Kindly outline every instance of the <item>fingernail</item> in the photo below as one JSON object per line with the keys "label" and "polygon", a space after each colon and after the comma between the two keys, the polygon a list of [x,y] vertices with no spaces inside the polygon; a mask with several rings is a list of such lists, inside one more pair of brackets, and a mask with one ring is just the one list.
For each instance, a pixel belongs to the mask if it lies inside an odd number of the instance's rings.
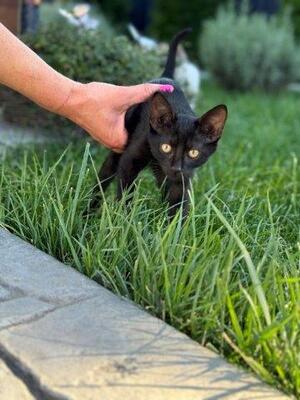
{"label": "fingernail", "polygon": [[160,87],[160,91],[164,92],[171,93],[174,91],[174,87],[171,85],[167,84],[165,85],[161,85]]}

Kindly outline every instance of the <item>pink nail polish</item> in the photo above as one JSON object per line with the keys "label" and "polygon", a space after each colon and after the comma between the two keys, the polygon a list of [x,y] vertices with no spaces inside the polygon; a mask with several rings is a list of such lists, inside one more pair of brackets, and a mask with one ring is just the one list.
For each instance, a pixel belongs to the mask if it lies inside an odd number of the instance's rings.
{"label": "pink nail polish", "polygon": [[161,85],[160,87],[160,91],[164,92],[171,93],[174,91],[174,87],[171,85],[167,84],[165,85]]}

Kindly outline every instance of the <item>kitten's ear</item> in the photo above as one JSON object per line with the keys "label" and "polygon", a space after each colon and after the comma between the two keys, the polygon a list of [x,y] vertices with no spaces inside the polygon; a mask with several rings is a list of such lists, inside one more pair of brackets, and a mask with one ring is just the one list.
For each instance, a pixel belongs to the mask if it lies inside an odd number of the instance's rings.
{"label": "kitten's ear", "polygon": [[162,130],[167,128],[171,128],[172,125],[175,119],[175,117],[170,105],[163,95],[159,93],[155,93],[151,99],[150,110],[150,123],[153,129],[157,131]]}
{"label": "kitten's ear", "polygon": [[201,135],[205,135],[208,142],[212,143],[217,141],[221,137],[228,113],[226,105],[218,105],[206,113],[197,120],[198,130]]}

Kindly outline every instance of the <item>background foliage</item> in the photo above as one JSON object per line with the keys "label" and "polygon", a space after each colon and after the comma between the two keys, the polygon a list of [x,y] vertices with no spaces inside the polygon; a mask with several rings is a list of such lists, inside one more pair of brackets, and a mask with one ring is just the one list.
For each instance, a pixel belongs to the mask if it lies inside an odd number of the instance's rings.
{"label": "background foliage", "polygon": [[200,40],[200,52],[206,68],[211,72],[221,85],[228,89],[247,90],[257,88],[268,90],[278,89],[290,82],[296,80],[299,75],[300,63],[300,52],[294,38],[292,26],[288,15],[279,18],[275,17],[268,18],[260,14],[249,15],[246,9],[238,15],[232,6],[218,10],[217,18],[206,21],[204,25],[204,30]]}
{"label": "background foliage", "polygon": [[132,1],[130,0],[95,0],[96,3],[100,4],[101,10],[108,18],[110,21],[118,25],[120,25],[124,23],[127,23],[129,19],[130,10],[132,5]]}
{"label": "background foliage", "polygon": [[188,49],[191,55],[196,56],[198,37],[203,25],[204,20],[215,15],[218,6],[224,2],[217,0],[202,0],[201,3],[194,1],[187,2],[180,0],[154,0],[153,18],[150,30],[157,38],[168,42],[176,32],[187,27],[192,27],[193,31],[189,37],[191,41],[191,47]]}
{"label": "background foliage", "polygon": [[[230,1],[212,0],[201,0],[201,3],[197,0],[192,0],[187,3],[181,0],[153,0],[153,8],[150,23],[147,34],[159,40],[168,42],[173,35],[178,31],[189,26],[193,28],[193,32],[190,36],[190,44],[187,44],[189,54],[194,58],[202,62],[202,57],[197,54],[197,43],[199,34],[202,32],[203,25],[205,20],[216,15],[219,6],[223,6]],[[130,16],[134,1],[132,0],[94,0],[94,3],[98,4],[109,20],[118,26],[121,30],[126,31],[125,26],[130,21]],[[300,37],[300,0],[282,0],[281,2],[283,11],[288,5],[292,12],[292,20],[297,37]],[[233,4],[236,1],[232,0]]]}
{"label": "background foliage", "polygon": [[284,6],[288,6],[291,7],[292,15],[292,19],[295,31],[296,36],[299,38],[300,38],[300,0],[284,0],[283,2]]}
{"label": "background foliage", "polygon": [[87,31],[56,21],[42,27],[37,35],[27,35],[23,38],[26,43],[53,67],[70,78],[84,82],[89,82],[95,80],[116,84],[132,84],[150,79],[154,77],[159,64],[156,56],[149,52],[145,53],[138,47],[134,45],[124,36],[112,36],[104,30]]}
{"label": "background foliage", "polygon": [[[219,5],[223,3],[221,0],[202,0],[199,5],[199,1],[194,1],[185,2],[181,0],[153,0],[153,7],[150,24],[148,28],[148,34],[156,39],[169,42],[176,32],[187,27],[193,27],[193,32],[190,37],[191,43],[189,49],[189,53],[195,57],[197,56],[197,41],[203,22],[206,18],[214,16]],[[97,2],[108,19],[120,26],[127,24],[130,18],[130,12],[132,8],[133,0],[98,0]]]}

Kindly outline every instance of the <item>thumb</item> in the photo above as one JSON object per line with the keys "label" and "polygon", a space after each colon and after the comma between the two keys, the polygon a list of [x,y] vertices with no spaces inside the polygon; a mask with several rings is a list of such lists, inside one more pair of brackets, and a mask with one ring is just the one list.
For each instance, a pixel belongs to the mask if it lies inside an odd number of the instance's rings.
{"label": "thumb", "polygon": [[169,93],[173,92],[174,88],[172,85],[166,84],[158,84],[144,83],[146,84],[141,84],[133,86],[126,87],[127,95],[127,100],[126,104],[127,108],[135,104],[140,103],[146,100],[154,94],[154,93],[159,91]]}

